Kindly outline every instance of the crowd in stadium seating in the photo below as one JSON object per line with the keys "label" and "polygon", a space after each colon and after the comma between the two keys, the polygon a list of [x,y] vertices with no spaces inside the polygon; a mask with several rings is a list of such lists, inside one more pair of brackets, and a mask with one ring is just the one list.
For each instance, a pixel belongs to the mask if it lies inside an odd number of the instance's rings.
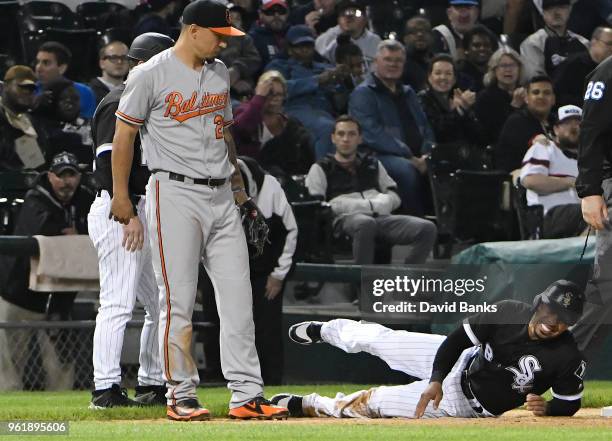
{"label": "crowd in stadium seating", "polygon": [[[612,53],[612,0],[234,0],[228,3],[233,24],[248,33],[244,38],[230,38],[219,56],[229,69],[234,122],[231,129],[240,155],[257,160],[259,167],[247,159],[248,169],[262,167],[278,179],[294,208],[299,232],[294,260],[330,261],[320,253],[331,236],[350,239],[355,264],[380,263],[379,247],[409,245],[405,263],[420,263],[441,255],[439,245],[470,241],[558,238],[580,235],[585,228],[574,186],[584,80],[588,73]],[[86,214],[97,185],[91,175],[94,149],[89,125],[97,105],[108,92],[121,85],[129,70],[128,46],[137,35],[150,31],[178,37],[181,12],[189,0],[36,1],[0,2],[0,208],[0,234],[57,235],[87,232]],[[4,256],[0,261],[0,320],[41,319],[54,311],[67,319],[75,295],[59,296],[65,304],[27,289],[27,258]],[[282,344],[279,330],[274,330],[263,365],[266,382],[282,381]],[[254,299],[258,318],[280,327],[281,296],[262,314],[263,295]],[[253,266],[258,285],[263,290],[270,269]],[[0,389],[20,387],[19,376],[8,373]],[[521,220],[522,208],[541,207],[540,216]],[[18,177],[40,171],[33,183]],[[326,202],[305,211],[303,202]],[[6,373],[11,361],[6,357],[0,360]],[[258,324],[258,351],[262,341]],[[516,198],[507,198],[508,187]],[[516,206],[501,203],[511,199]]]}
{"label": "crowd in stadium seating", "polygon": [[[235,119],[234,132],[239,154],[252,157],[284,184],[306,175],[314,164],[332,160],[337,151],[332,139],[336,118],[348,113],[359,122],[363,141],[358,152],[377,158],[393,181],[401,203],[392,213],[434,218],[440,224],[460,183],[453,176],[457,168],[478,174],[500,171],[519,176],[522,165],[546,160],[529,151],[537,135],[542,134],[573,162],[576,154],[559,143],[554,128],[560,123],[557,108],[569,104],[580,106],[584,76],[612,52],[612,30],[607,24],[612,1],[528,0],[377,0],[236,0],[229,3],[233,23],[248,32],[244,39],[231,39],[219,56],[229,69]],[[93,150],[89,124],[96,105],[107,92],[120,85],[128,73],[128,45],[137,34],[153,31],[176,37],[180,29],[180,14],[188,0],[117,1],[112,3],[35,1],[5,6],[2,14],[20,18],[2,28],[8,42],[0,46],[0,75],[4,80],[0,110],[0,172],[48,169],[52,157],[63,150],[75,154],[86,172],[91,169]],[[502,234],[485,238],[519,239],[512,226]],[[443,232],[462,238],[458,227]],[[478,204],[478,188],[467,203]],[[20,38],[16,43],[8,34],[16,29]],[[573,179],[567,179],[567,191],[573,191]],[[522,182],[531,173],[524,168]],[[546,174],[546,166],[534,169]]]}

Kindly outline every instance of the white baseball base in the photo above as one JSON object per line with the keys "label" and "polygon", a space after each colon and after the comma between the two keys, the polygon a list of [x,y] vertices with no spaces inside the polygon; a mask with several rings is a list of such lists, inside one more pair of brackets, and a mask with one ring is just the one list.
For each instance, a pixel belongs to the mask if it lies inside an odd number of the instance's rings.
{"label": "white baseball base", "polygon": [[606,406],[608,407],[603,407],[601,410],[601,416],[604,417],[612,417],[612,406]]}

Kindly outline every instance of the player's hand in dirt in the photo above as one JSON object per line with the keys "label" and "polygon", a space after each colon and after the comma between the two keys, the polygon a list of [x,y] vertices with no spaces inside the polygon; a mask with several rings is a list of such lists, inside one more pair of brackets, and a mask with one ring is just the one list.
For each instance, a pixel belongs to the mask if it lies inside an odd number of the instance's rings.
{"label": "player's hand in dirt", "polygon": [[602,230],[608,221],[608,213],[606,203],[601,195],[593,195],[582,198],[581,206],[582,208],[582,215],[585,222],[597,230]]}
{"label": "player's hand in dirt", "polygon": [[532,412],[536,416],[546,416],[547,401],[542,397],[538,395],[534,394],[527,394],[525,405],[527,410]]}
{"label": "player's hand in dirt", "polygon": [[127,225],[132,217],[134,217],[134,212],[132,203],[129,197],[117,197],[116,195],[112,198],[111,205],[111,211],[108,217],[120,223]]}
{"label": "player's hand in dirt", "polygon": [[127,251],[132,252],[142,249],[144,242],[144,228],[140,220],[136,215],[130,219],[128,224],[123,226],[123,236],[122,245]]}
{"label": "player's hand in dirt", "polygon": [[421,418],[424,414],[429,402],[433,400],[433,408],[437,411],[439,404],[443,397],[442,384],[435,381],[430,383],[421,395],[420,399],[416,407],[414,416],[417,418]]}

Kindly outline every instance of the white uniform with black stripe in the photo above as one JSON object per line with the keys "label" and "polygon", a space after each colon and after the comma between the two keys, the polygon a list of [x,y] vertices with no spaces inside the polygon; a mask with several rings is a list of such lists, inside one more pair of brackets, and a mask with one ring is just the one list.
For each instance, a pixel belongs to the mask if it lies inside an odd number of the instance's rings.
{"label": "white uniform with black stripe", "polygon": [[[145,314],[140,343],[138,381],[139,386],[164,385],[158,344],[159,296],[152,265],[148,233],[145,228],[143,249],[131,252],[123,248],[123,226],[109,218],[112,187],[112,144],[116,120],[115,115],[123,86],[107,94],[96,110],[92,123],[92,133],[96,147],[94,168],[96,181],[100,189],[88,215],[88,233],[98,253],[100,280],[100,305],[97,316],[93,344],[94,389],[101,390],[109,388],[114,384],[121,384],[121,371],[120,362],[126,326],[131,316],[137,298],[144,307]],[[135,203],[138,215],[143,225],[147,225],[145,210],[144,193],[148,171],[140,165],[140,147],[136,146],[129,184],[130,194]]]}
{"label": "white uniform with black stripe", "polygon": [[[324,397],[317,394],[305,395],[303,401],[303,410],[307,416],[323,416],[361,418],[373,418],[396,417],[413,418],[416,406],[422,393],[428,385],[432,366],[438,348],[446,338],[442,335],[426,334],[392,330],[381,325],[372,323],[362,323],[345,319],[337,319],[322,324],[321,335],[323,341],[350,353],[367,352],[380,358],[392,368],[422,380],[405,385],[393,386],[382,386],[356,392],[349,395],[337,394],[335,398]],[[476,413],[463,393],[460,384],[461,374],[476,348],[470,348],[463,352],[451,372],[443,382],[444,397],[436,411],[429,403],[423,418],[454,417],[473,417],[490,416]]]}
{"label": "white uniform with black stripe", "polygon": [[[199,382],[197,368],[191,354],[192,317],[200,255],[214,286],[221,325],[220,338],[222,370],[232,392],[230,407],[238,407],[263,393],[258,357],[255,349],[248,253],[244,233],[229,182],[232,170],[222,129],[233,122],[229,95],[229,72],[220,60],[208,61],[200,71],[193,70],[178,59],[170,48],[131,71],[116,115],[126,122],[139,125],[144,157],[152,175],[147,187],[146,208],[155,274],[160,292],[160,347],[163,358],[164,377],[168,383],[168,403],[196,397],[196,387]],[[226,183],[217,187],[193,183],[193,179],[225,179]],[[186,176],[183,182],[171,179],[169,172]]]}
{"label": "white uniform with black stripe", "polygon": [[[93,346],[94,383],[96,391],[109,388],[114,384],[121,384],[121,371],[120,362],[126,325],[131,318],[136,299],[145,307],[145,316],[140,341],[138,383],[142,386],[163,385],[158,336],[158,320],[159,316],[158,291],[153,271],[148,233],[145,227],[143,250],[130,252],[122,247],[123,233],[122,225],[108,218],[111,203],[111,199],[107,191],[102,191],[92,204],[88,217],[88,233],[98,253],[100,276],[100,306],[96,320]],[[137,205],[138,215],[143,225],[147,226],[144,197]]]}
{"label": "white uniform with black stripe", "polygon": [[[533,314],[532,306],[516,301],[497,302],[497,312],[480,313],[465,319],[463,324],[464,340],[474,345],[464,350],[443,382],[443,399],[436,411],[429,402],[424,418],[451,417],[483,417],[500,415],[523,404],[528,393],[540,395],[552,388],[552,406],[578,409],[583,392],[586,364],[569,331],[551,340],[533,340],[529,337],[527,324]],[[345,396],[339,395],[332,399],[313,394],[304,397],[303,410],[309,416],[360,417],[399,417],[412,418],[421,394],[428,384],[437,350],[444,340],[444,336],[390,330],[378,324],[366,324],[340,319],[322,324],[321,333],[322,340],[349,352],[367,352],[381,358],[392,368],[424,380],[401,386],[379,387]],[[461,386],[462,371],[469,370],[469,401]]]}

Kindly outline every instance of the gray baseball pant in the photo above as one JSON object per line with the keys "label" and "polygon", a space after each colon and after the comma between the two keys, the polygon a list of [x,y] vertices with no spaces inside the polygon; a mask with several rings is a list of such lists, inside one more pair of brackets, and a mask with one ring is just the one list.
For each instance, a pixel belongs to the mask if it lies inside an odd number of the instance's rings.
{"label": "gray baseball pant", "polygon": [[229,182],[217,187],[169,180],[167,171],[152,174],[147,187],[146,205],[154,270],[160,294],[160,310],[159,331],[164,377],[168,384],[167,396],[169,405],[188,398],[196,398],[196,387],[199,383],[198,369],[191,353],[192,335],[192,318],[198,275],[198,263],[203,255],[204,265],[213,283],[220,322],[220,341],[222,370],[232,394],[230,408],[239,407],[264,392],[255,345],[251,287],[249,276],[249,260],[245,237],[238,211],[235,205]]}

